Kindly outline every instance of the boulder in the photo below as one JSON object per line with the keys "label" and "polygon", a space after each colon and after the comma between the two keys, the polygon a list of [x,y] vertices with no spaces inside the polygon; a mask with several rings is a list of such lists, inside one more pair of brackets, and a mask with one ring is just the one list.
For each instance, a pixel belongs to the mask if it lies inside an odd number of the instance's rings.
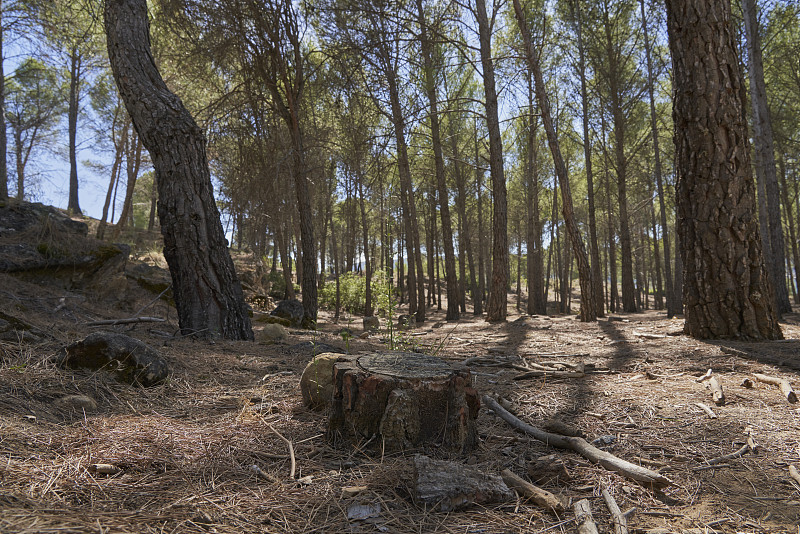
{"label": "boulder", "polygon": [[290,327],[300,328],[304,326],[304,310],[301,302],[295,299],[290,300],[283,300],[278,302],[276,308],[272,311],[270,315],[288,320]]}
{"label": "boulder", "polygon": [[305,352],[309,352],[312,357],[324,353],[332,353],[345,354],[345,351],[337,347],[321,342],[306,341],[293,345],[291,348],[298,351]]}
{"label": "boulder", "polygon": [[398,322],[399,326],[403,327],[408,329],[416,327],[416,320],[414,315],[401,314],[398,318]]}
{"label": "boulder", "polygon": [[287,319],[281,317],[270,315],[261,315],[254,320],[261,323],[274,324],[278,324],[288,328],[291,326],[291,321]]}
{"label": "boulder", "polygon": [[56,400],[54,404],[58,407],[66,410],[85,411],[93,411],[97,410],[97,405],[93,398],[84,395],[67,395]]}
{"label": "boulder", "polygon": [[363,329],[366,330],[372,330],[370,331],[378,330],[380,326],[380,322],[378,317],[374,316],[363,317]]}
{"label": "boulder", "polygon": [[338,353],[323,353],[316,356],[308,363],[301,376],[300,386],[304,404],[309,407],[316,409],[322,409],[326,407],[330,404],[333,391],[333,366],[343,356]]}
{"label": "boulder", "polygon": [[141,262],[130,263],[125,270],[125,275],[130,279],[134,281],[141,287],[157,295],[164,293],[164,299],[169,302],[173,301],[172,289],[165,291],[171,287],[172,281],[171,276],[168,270],[160,267]]}
{"label": "boulder", "polygon": [[286,341],[288,338],[288,334],[285,328],[279,324],[266,324],[262,329],[255,332],[257,342],[262,343],[272,343]]}
{"label": "boulder", "polygon": [[105,370],[114,374],[117,380],[134,385],[153,386],[165,380],[169,373],[169,365],[157,351],[141,341],[123,334],[111,332],[95,332],[85,338],[62,349],[56,358],[58,364],[63,367],[74,368],[85,368],[93,370]]}

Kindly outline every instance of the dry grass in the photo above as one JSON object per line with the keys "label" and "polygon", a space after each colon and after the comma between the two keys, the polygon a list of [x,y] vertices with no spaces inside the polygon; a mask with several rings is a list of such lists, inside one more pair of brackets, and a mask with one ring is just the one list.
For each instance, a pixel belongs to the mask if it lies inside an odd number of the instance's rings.
{"label": "dry grass", "polygon": [[[296,382],[309,354],[291,345],[313,339],[344,347],[334,325],[323,322],[320,334],[291,331],[288,345],[262,345],[240,342],[166,341],[143,326],[121,329],[157,347],[174,367],[169,383],[147,390],[117,383],[104,374],[67,371],[53,367],[47,360],[62,344],[87,334],[86,319],[115,314],[103,304],[19,282],[0,294],[0,306],[46,333],[38,343],[0,342],[0,532],[218,532],[320,532],[465,533],[574,532],[571,512],[558,518],[524,501],[451,513],[436,512],[416,507],[411,498],[410,453],[384,456],[374,447],[331,448],[325,439],[326,416],[303,408]],[[635,532],[662,526],[676,532],[710,528],[719,532],[796,532],[800,509],[800,494],[786,473],[789,463],[800,461],[800,421],[796,406],[787,404],[776,388],[761,384],[750,390],[738,385],[751,372],[762,372],[796,381],[800,341],[773,343],[702,343],[680,335],[649,340],[639,333],[672,334],[682,325],[655,312],[626,316],[630,322],[608,321],[585,325],[571,318],[526,318],[492,326],[467,316],[453,331],[452,326],[433,327],[442,317],[436,313],[407,340],[423,348],[444,345],[439,355],[454,360],[486,355],[544,361],[555,357],[594,364],[596,372],[577,380],[512,380],[517,371],[501,367],[476,367],[478,389],[510,398],[522,419],[535,424],[555,416],[582,427],[590,439],[614,435],[613,454],[661,470],[677,484],[659,494],[592,465],[573,453],[555,451],[517,432],[483,410],[479,419],[480,444],[472,461],[490,473],[509,468],[524,476],[530,460],[556,452],[565,462],[572,479],[546,485],[548,490],[566,497],[591,499],[597,521],[607,530],[610,519],[599,495],[607,487],[623,509],[637,508],[630,521]],[[714,408],[720,418],[711,421],[694,403],[711,403],[708,391],[693,379],[711,366],[727,391],[728,405]],[[715,469],[701,469],[708,460],[741,447],[749,424],[760,449]],[[67,394],[88,394],[98,403],[98,410],[86,413],[57,407],[53,401]],[[380,505],[380,517],[365,521],[348,521],[347,509],[354,501]],[[297,456],[298,478],[312,476],[310,485],[289,479],[287,446],[267,425],[293,441]],[[349,342],[353,352],[383,346],[377,336]],[[341,499],[342,487],[364,485],[369,489],[353,499]],[[117,475],[101,475],[90,468],[100,462],[122,468]],[[800,338],[796,316],[783,325],[786,338]],[[66,308],[52,312],[61,296],[68,296]],[[423,452],[442,458],[446,454],[431,448]],[[257,475],[251,466],[256,465],[267,477]]]}

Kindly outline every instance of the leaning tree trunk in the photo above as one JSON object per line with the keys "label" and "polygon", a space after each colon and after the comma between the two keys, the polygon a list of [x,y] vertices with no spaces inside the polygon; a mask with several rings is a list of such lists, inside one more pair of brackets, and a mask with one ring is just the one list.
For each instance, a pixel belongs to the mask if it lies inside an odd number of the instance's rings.
{"label": "leaning tree trunk", "polygon": [[227,246],[213,192],[205,149],[205,136],[177,96],[170,92],[157,69],[151,54],[146,0],[106,0],[104,14],[109,58],[119,91],[144,145],[150,153],[158,182],[159,193],[158,210],[164,242],[164,256],[170,268],[180,328],[183,333],[201,336],[253,340],[253,335],[242,292]]}
{"label": "leaning tree trunk", "polygon": [[755,210],[755,200],[746,127],[743,120],[741,93],[741,73],[732,26],[729,0],[666,0],[667,20],[670,49],[673,61],[675,91],[673,113],[675,131],[679,236],[684,275],[685,332],[698,338],[778,339],[782,337],[773,302],[773,291],[765,269]]}
{"label": "leaning tree trunk", "polygon": [[567,169],[562,156],[551,114],[550,105],[539,62],[538,52],[534,49],[531,39],[531,35],[519,0],[514,0],[514,9],[517,20],[525,45],[526,57],[534,79],[534,87],[550,149],[553,156],[554,164],[562,195],[562,212],[578,266],[581,294],[580,321],[595,321],[598,314],[596,307],[595,291],[599,291],[599,288],[594,288],[591,273],[591,269],[585,247],[574,217],[572,200]]}
{"label": "leaning tree trunk", "polygon": [[478,22],[481,60],[483,71],[483,81],[486,100],[486,117],[489,136],[490,164],[490,173],[492,181],[493,203],[493,228],[492,275],[487,310],[486,321],[505,321],[507,316],[508,252],[507,221],[507,194],[503,163],[502,140],[499,126],[498,109],[498,101],[495,84],[494,65],[491,55],[491,29],[488,19],[484,0],[476,0],[476,17]]}

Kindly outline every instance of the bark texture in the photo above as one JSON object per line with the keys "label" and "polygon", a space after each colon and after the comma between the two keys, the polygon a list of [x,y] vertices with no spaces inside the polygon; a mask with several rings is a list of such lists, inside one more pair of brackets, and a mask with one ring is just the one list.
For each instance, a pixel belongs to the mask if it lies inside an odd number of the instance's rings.
{"label": "bark texture", "polygon": [[104,12],[109,58],[118,88],[138,133],[151,156],[157,178],[159,193],[158,210],[164,242],[164,255],[169,265],[180,326],[183,333],[207,337],[219,336],[230,339],[254,339],[242,292],[227,247],[213,193],[205,149],[205,136],[177,96],[170,92],[157,69],[151,54],[146,0],[107,0]]}
{"label": "bark texture", "polygon": [[698,338],[778,339],[782,336],[773,304],[772,288],[765,269],[755,210],[754,186],[751,174],[748,140],[742,112],[741,87],[742,79],[731,21],[729,0],[667,0],[667,21],[675,84],[673,115],[676,151],[678,220],[684,281],[685,333]]}

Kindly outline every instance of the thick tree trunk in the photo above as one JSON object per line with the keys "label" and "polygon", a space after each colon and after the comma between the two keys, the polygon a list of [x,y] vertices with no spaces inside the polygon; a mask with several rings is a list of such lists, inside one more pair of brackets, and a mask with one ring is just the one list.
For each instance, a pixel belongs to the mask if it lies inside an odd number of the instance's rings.
{"label": "thick tree trunk", "polygon": [[70,58],[70,83],[68,103],[68,145],[70,168],[70,172],[68,202],[68,211],[74,214],[81,215],[82,213],[79,203],[78,188],[79,188],[77,167],[77,119],[79,108],[79,100],[81,65],[81,57],[77,49],[73,48]]}
{"label": "thick tree trunk", "polygon": [[181,102],[166,86],[157,69],[150,50],[146,0],[106,0],[104,13],[109,57],[118,88],[136,128],[151,156],[158,180],[159,194],[158,210],[164,241],[164,255],[170,268],[180,328],[183,333],[205,337],[221,336],[228,339],[254,339],[242,292],[227,247],[213,193],[205,149],[205,136]]}
{"label": "thick tree trunk", "polygon": [[[671,264],[671,253],[665,203],[665,197],[663,185],[661,160],[654,95],[654,79],[645,9],[644,0],[640,0],[643,34],[648,77],[648,91],[650,108],[651,130],[654,152],[654,168],[660,211],[661,236],[664,249],[664,263],[666,286],[666,295],[667,317],[671,318],[680,311],[680,306],[675,297]],[[655,232],[654,239],[658,240]]]}
{"label": "thick tree trunk", "polygon": [[508,257],[507,216],[507,194],[504,170],[502,142],[499,124],[498,109],[498,101],[495,84],[494,65],[491,48],[491,29],[487,15],[485,0],[476,0],[476,14],[479,30],[480,52],[484,87],[487,124],[489,135],[490,165],[490,173],[492,181],[493,203],[493,227],[492,276],[487,307],[487,315],[486,320],[492,322],[505,321],[507,314]]}
{"label": "thick tree trunk", "polygon": [[581,295],[580,321],[594,321],[597,317],[596,303],[591,270],[583,240],[575,220],[569,180],[567,169],[562,156],[556,131],[553,123],[548,95],[539,63],[538,54],[531,40],[531,35],[519,0],[514,0],[514,9],[518,24],[524,40],[528,63],[533,75],[535,91],[550,149],[553,157],[555,169],[561,190],[562,200],[562,213],[578,266]]}
{"label": "thick tree trunk", "polygon": [[528,142],[525,175],[526,179],[526,214],[527,218],[526,239],[528,251],[527,259],[528,297],[527,313],[531,315],[547,315],[546,298],[544,293],[542,239],[542,224],[540,215],[539,194],[540,188],[538,168],[538,119],[534,111],[534,93],[532,85],[532,75],[529,68],[527,71],[529,112],[527,133],[528,137]]}
{"label": "thick tree trunk", "polygon": [[667,21],[675,84],[673,117],[675,126],[678,216],[684,278],[685,332],[697,338],[781,339],[782,335],[774,307],[773,292],[764,264],[755,214],[755,203],[747,135],[742,113],[740,65],[736,54],[735,31],[731,28],[730,0],[667,0]]}
{"label": "thick tree trunk", "polygon": [[759,28],[757,8],[755,0],[742,0],[743,15],[748,52],[748,70],[750,82],[750,92],[753,116],[754,141],[757,167],[761,169],[760,177],[764,179],[770,248],[765,255],[775,293],[778,316],[792,311],[786,284],[785,257],[785,248],[781,218],[781,209],[778,182],[774,154],[774,145],[770,114],[768,109]]}

